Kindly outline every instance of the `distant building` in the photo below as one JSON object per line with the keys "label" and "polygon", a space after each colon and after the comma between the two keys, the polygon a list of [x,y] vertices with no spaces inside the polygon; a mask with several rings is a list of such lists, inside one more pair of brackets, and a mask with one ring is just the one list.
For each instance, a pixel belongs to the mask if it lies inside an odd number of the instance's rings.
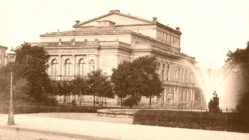
{"label": "distant building", "polygon": [[158,73],[163,83],[164,90],[163,90],[161,98],[157,100],[164,104],[182,103],[188,105],[196,102],[195,86],[196,88],[194,73],[191,68],[196,62],[194,58],[181,53],[180,49],[180,37],[182,33],[178,27],[175,29],[159,23],[155,16],[152,20],[148,20],[121,13],[119,10],[111,10],[110,12],[101,16],[82,22],[78,20],[76,22],[73,26],[74,30],[53,32],[41,35],[41,41],[39,45],[44,47],[50,56],[48,72],[52,80],[70,80],[79,75],[85,75],[90,72],[97,69],[101,69],[109,75],[112,73],[112,69],[117,67],[121,63],[125,61],[131,61],[141,56],[150,55],[156,56],[158,63]]}
{"label": "distant building", "polygon": [[7,65],[6,64],[6,53],[7,47],[3,46],[0,45],[0,67]]}

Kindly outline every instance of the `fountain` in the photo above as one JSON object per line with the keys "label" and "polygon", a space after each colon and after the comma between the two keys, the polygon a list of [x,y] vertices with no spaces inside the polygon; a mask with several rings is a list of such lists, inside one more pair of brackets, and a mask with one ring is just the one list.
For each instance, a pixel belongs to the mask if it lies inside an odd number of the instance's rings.
{"label": "fountain", "polygon": [[231,68],[221,69],[210,68],[206,69],[200,68],[197,67],[185,60],[178,60],[179,62],[184,64],[191,69],[195,76],[196,86],[201,88],[202,92],[203,99],[202,104],[203,108],[207,108],[207,104],[212,97],[212,94],[215,90],[219,96],[220,106],[223,110],[226,109],[234,109],[236,106],[238,95],[236,91],[238,91],[239,87],[238,77],[239,67],[235,66]]}

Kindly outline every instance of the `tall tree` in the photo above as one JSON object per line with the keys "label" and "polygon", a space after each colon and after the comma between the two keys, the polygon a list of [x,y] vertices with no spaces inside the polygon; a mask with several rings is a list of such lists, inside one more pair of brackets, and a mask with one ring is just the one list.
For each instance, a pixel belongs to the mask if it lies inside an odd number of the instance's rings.
{"label": "tall tree", "polygon": [[9,92],[9,86],[10,82],[9,79],[10,79],[9,75],[9,71],[7,67],[0,67],[0,74],[1,72],[0,77],[0,98],[1,102],[7,101],[7,99]]}
{"label": "tall tree", "polygon": [[87,83],[89,88],[89,92],[92,96],[93,94],[93,104],[95,107],[95,98],[96,96],[103,97],[112,97],[113,94],[110,81],[108,80],[108,76],[104,75],[101,70],[97,70],[95,71],[90,72],[92,73],[88,73],[87,78]]}
{"label": "tall tree", "polygon": [[51,91],[50,79],[46,71],[48,67],[48,66],[47,62],[49,57],[43,47],[33,46],[29,44],[25,43],[15,50],[16,51],[15,72],[15,77],[18,78],[23,78],[27,79],[27,80],[30,85],[30,89],[29,93],[28,93],[30,97],[34,98],[35,102],[47,102],[48,100],[48,95]]}
{"label": "tall tree", "polygon": [[132,74],[131,67],[131,63],[126,61],[119,65],[118,66],[116,70],[114,67],[113,72],[113,73],[111,77],[111,80],[114,84],[114,91],[117,96],[121,99],[121,105],[122,107],[123,99],[128,96],[126,95],[130,95],[133,93],[126,87],[130,87],[131,80],[130,75]]}
{"label": "tall tree", "polygon": [[105,77],[105,81],[104,79],[101,86],[103,87],[101,94],[100,95],[100,96],[102,100],[102,106],[104,104],[103,99],[105,99],[105,107],[107,105],[106,98],[114,98],[114,94],[112,85],[109,79],[107,78],[109,77]]}
{"label": "tall tree", "polygon": [[[133,102],[135,100],[133,99],[139,100],[141,96],[145,96],[149,98],[150,100],[150,106],[151,104],[151,97],[154,96],[159,96],[162,90],[162,86],[161,82],[158,77],[158,75],[156,72],[157,66],[157,62],[155,57],[145,56],[137,59],[132,62],[125,62],[121,64],[116,68],[118,69],[113,69],[112,81],[114,84],[114,90],[115,92],[121,99],[126,97],[127,95],[136,97],[136,98],[131,98]],[[135,101],[134,104],[138,104]]]}
{"label": "tall tree", "polygon": [[[21,103],[25,103],[32,102],[33,100],[32,98],[28,97],[28,93],[30,90],[30,85],[26,79],[22,78],[16,79],[16,77],[14,81],[13,79],[13,94],[15,102],[15,103],[19,102]],[[3,102],[9,101],[8,98],[9,98],[10,78],[10,65],[3,67],[0,68],[0,101]]]}
{"label": "tall tree", "polygon": [[74,95],[79,95],[80,99],[80,104],[81,106],[82,96],[82,95],[86,95],[89,93],[86,91],[89,91],[86,79],[85,77],[77,77],[73,80],[72,81],[73,91]]}
{"label": "tall tree", "polygon": [[247,47],[244,49],[238,49],[234,52],[229,51],[227,55],[228,57],[226,61],[226,68],[235,69],[235,67],[238,71],[236,72],[239,73],[238,78],[241,81],[237,81],[240,83],[240,87],[237,92],[240,96],[239,101],[237,107],[238,112],[239,110],[239,120],[242,121],[243,126],[246,131],[249,131],[249,119],[248,121],[249,115],[249,42],[247,42]]}
{"label": "tall tree", "polygon": [[146,57],[141,57],[133,61],[133,65],[137,72],[136,73],[137,77],[138,75],[138,80],[139,80],[137,84],[141,87],[139,89],[141,94],[141,95],[145,96],[149,98],[149,103],[151,106],[151,100],[152,96],[159,96],[163,89],[161,83],[161,82],[156,71],[158,64],[155,57],[145,56]]}
{"label": "tall tree", "polygon": [[61,86],[61,91],[63,96],[64,94],[64,103],[66,103],[70,102],[69,99],[70,99],[70,95],[71,95],[73,90],[73,86],[71,81],[62,81],[60,82]]}

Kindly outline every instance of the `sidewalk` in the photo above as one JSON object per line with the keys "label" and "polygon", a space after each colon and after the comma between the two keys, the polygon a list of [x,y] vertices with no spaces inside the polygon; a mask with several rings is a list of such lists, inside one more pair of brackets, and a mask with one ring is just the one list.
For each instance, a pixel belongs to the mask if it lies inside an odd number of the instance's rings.
{"label": "sidewalk", "polygon": [[213,139],[226,140],[249,140],[249,133],[240,133],[220,131],[199,130],[195,129],[172,128],[168,127],[149,126],[141,125],[123,124],[119,123],[101,122],[97,121],[77,120],[64,119],[60,118],[42,117],[33,116],[25,115],[15,115],[15,121],[16,125],[12,126],[7,126],[7,114],[0,114],[0,127],[3,128],[17,129],[31,131],[41,132],[59,135],[70,136],[78,138],[91,139],[111,139],[134,140],[163,140],[167,139],[174,140],[209,140]]}

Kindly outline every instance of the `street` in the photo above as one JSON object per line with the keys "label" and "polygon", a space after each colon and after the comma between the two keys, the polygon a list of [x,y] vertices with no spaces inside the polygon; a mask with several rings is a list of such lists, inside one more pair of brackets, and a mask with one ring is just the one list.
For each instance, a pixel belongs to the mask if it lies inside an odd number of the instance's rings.
{"label": "street", "polygon": [[[214,139],[225,140],[248,140],[249,134],[247,133],[242,133],[222,131],[217,131],[196,129],[178,128],[156,126],[140,125],[134,125],[129,123],[128,117],[126,122],[123,118],[117,118],[111,117],[107,120],[107,116],[97,116],[96,115],[94,119],[94,114],[89,114],[79,113],[53,113],[49,115],[45,113],[40,113],[36,114],[15,114],[15,126],[7,126],[6,121],[7,123],[8,118],[7,114],[0,114],[0,140],[55,140],[60,139],[65,140],[69,140],[73,139],[78,140],[79,138],[91,140],[104,139],[108,140],[112,139],[131,140],[165,140],[163,139],[180,140],[182,139],[187,140],[199,139],[206,140]],[[111,123],[110,119],[118,119]],[[124,121],[118,123],[119,119]],[[101,119],[103,121],[98,121],[97,118]],[[29,133],[27,130],[33,131]]]}
{"label": "street", "polygon": [[40,133],[32,132],[24,130],[7,129],[1,128],[0,129],[0,140],[83,140],[79,138],[75,138],[62,136],[50,134]]}

